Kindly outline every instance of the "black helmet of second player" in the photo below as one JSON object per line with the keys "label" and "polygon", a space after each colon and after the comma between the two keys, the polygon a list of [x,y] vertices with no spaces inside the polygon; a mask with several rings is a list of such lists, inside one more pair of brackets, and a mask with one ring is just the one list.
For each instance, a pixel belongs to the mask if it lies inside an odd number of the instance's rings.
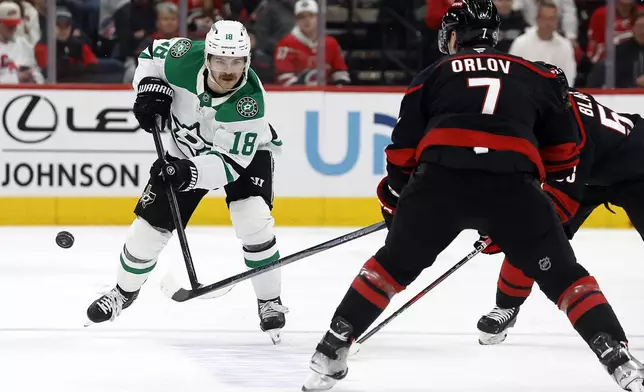
{"label": "black helmet of second player", "polygon": [[552,74],[556,75],[556,80],[559,86],[560,90],[561,97],[564,102],[567,108],[570,104],[568,93],[570,88],[568,82],[566,75],[562,69],[554,65],[541,61],[536,61],[535,63],[549,70]]}
{"label": "black helmet of second player", "polygon": [[439,49],[442,53],[449,54],[449,43],[452,31],[456,32],[456,42],[459,49],[480,45],[495,46],[498,40],[500,21],[500,17],[495,6],[491,0],[456,0],[443,16],[441,30],[439,31],[438,40]]}

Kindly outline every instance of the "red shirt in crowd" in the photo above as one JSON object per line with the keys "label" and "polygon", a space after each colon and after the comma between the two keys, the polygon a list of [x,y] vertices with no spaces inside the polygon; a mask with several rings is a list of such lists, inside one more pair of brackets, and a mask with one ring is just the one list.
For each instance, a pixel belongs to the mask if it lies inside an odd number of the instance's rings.
{"label": "red shirt in crowd", "polygon": [[[302,32],[296,27],[293,32],[280,40],[275,51],[275,65],[277,77],[277,82],[284,85],[302,84],[311,85],[317,84],[317,57],[316,53],[317,43],[304,36]],[[327,75],[327,80],[334,84],[348,84],[350,79],[340,46],[334,37],[325,36],[325,51]]]}
{"label": "red shirt in crowd", "polygon": [[[604,6],[595,10],[590,19],[588,33],[588,40],[587,55],[593,63],[601,59],[605,56],[606,30],[607,8]],[[632,14],[627,17],[622,17],[616,13],[614,40],[615,44],[619,44],[632,36],[631,25]],[[634,8],[633,16],[637,12],[644,11],[644,6],[639,5]]]}

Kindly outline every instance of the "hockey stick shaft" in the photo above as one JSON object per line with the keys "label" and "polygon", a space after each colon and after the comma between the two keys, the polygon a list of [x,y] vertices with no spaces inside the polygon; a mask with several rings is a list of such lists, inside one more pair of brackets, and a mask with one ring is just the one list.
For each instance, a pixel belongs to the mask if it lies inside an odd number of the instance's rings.
{"label": "hockey stick shaft", "polygon": [[170,297],[177,302],[183,302],[203,295],[214,291],[219,290],[278,268],[280,268],[299,260],[316,254],[380,230],[386,227],[385,222],[383,221],[358,230],[306,249],[280,259],[257,268],[238,274],[212,284],[188,290],[181,288]]}
{"label": "hockey stick shaft", "polygon": [[492,241],[488,238],[485,242],[481,244],[450,269],[411,299],[395,312],[370,331],[357,340],[357,344],[362,344],[372,336],[383,328],[426,294],[433,289],[474,257],[484,250]]}
{"label": "hockey stick shaft", "polygon": [[[200,285],[197,278],[195,269],[181,217],[177,199],[174,189],[168,184],[166,184],[166,192],[174,224],[180,244],[191,287],[194,289],[198,288]],[[152,133],[153,135],[156,151],[159,158],[160,159],[167,163],[165,156],[165,150],[161,138],[161,131],[157,121]]]}

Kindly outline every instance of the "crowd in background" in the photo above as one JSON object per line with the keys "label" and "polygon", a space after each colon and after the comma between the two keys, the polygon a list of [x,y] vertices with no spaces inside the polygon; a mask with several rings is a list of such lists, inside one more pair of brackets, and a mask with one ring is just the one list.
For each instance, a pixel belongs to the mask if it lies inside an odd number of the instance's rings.
{"label": "crowd in background", "polygon": [[[327,0],[328,34],[324,39],[326,58],[326,83],[331,84],[366,84],[369,79],[376,84],[404,84],[410,76],[441,56],[437,49],[436,40],[442,15],[454,0]],[[169,39],[179,35],[179,17],[178,0],[57,0],[55,27],[56,41],[56,78],[58,82],[125,83],[131,81],[139,53],[156,39]],[[498,49],[533,60],[541,60],[560,66],[574,86],[599,87],[604,86],[607,10],[604,2],[596,0],[494,0],[502,19]],[[188,0],[187,36],[193,39],[203,39],[214,21],[233,18],[246,24],[252,43],[252,66],[266,84],[299,85],[314,85],[318,83],[317,62],[319,7],[315,0]],[[0,4],[0,83],[43,83],[47,75],[47,5],[45,0],[3,0]],[[616,18],[614,22],[616,50],[615,85],[622,88],[644,87],[644,6],[636,0],[616,0]],[[396,48],[413,49],[417,56],[396,52]],[[377,34],[368,29],[368,21],[384,32]],[[389,72],[396,72],[406,74],[402,79],[391,78]]]}

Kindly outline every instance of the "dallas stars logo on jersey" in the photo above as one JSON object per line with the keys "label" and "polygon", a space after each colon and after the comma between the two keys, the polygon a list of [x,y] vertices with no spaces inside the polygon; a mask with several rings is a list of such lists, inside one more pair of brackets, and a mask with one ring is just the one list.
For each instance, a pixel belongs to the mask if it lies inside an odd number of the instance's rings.
{"label": "dallas stars logo on jersey", "polygon": [[183,56],[191,50],[192,44],[190,40],[186,39],[181,39],[173,45],[170,49],[170,55],[175,58],[178,58]]}
{"label": "dallas stars logo on jersey", "polygon": [[254,98],[250,97],[243,97],[238,101],[237,106],[237,111],[240,116],[247,118],[252,118],[258,114],[259,108],[257,102]]}

